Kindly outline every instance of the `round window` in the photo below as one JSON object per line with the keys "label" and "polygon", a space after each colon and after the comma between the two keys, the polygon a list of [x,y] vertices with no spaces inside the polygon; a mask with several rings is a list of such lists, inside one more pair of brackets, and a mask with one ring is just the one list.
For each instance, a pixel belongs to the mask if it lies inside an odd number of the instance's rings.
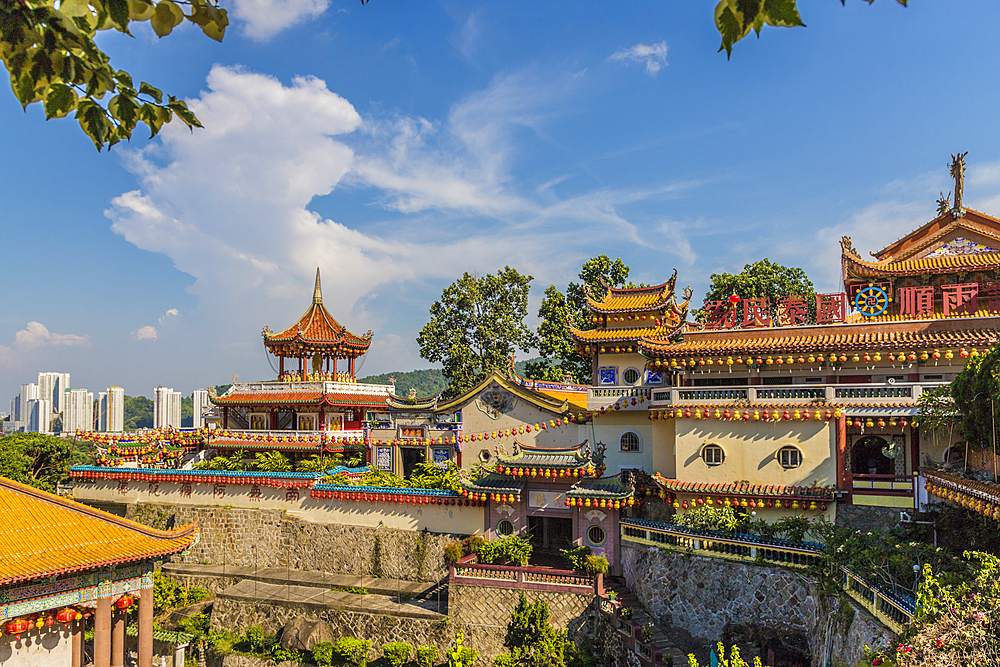
{"label": "round window", "polygon": [[702,452],[702,457],[705,463],[710,466],[716,466],[720,465],[724,462],[725,454],[723,449],[717,445],[712,444],[705,446]]}
{"label": "round window", "polygon": [[489,451],[485,449],[480,451],[478,457],[481,463],[487,463],[491,459],[491,455]]}
{"label": "round window", "polygon": [[626,384],[634,384],[638,381],[639,377],[639,373],[635,368],[630,368],[625,370],[623,374],[623,378]]}
{"label": "round window", "polygon": [[515,529],[513,522],[509,519],[501,519],[497,525],[497,532],[500,536],[505,537],[509,536],[513,534]]}
{"label": "round window", "polygon": [[603,544],[606,538],[605,530],[599,525],[593,525],[588,528],[586,535],[588,542],[593,546],[599,546]]}
{"label": "round window", "polygon": [[802,462],[802,455],[800,450],[793,446],[786,446],[779,449],[778,454],[779,463],[783,468],[788,469],[796,468],[800,466]]}

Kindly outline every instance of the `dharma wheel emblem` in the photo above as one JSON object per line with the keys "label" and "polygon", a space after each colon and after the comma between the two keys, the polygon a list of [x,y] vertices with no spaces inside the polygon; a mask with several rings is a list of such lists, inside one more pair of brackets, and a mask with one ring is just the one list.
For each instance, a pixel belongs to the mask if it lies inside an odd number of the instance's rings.
{"label": "dharma wheel emblem", "polygon": [[885,290],[880,287],[873,285],[868,285],[857,292],[854,305],[856,310],[862,315],[866,317],[874,317],[882,314],[887,310],[889,303],[889,298]]}

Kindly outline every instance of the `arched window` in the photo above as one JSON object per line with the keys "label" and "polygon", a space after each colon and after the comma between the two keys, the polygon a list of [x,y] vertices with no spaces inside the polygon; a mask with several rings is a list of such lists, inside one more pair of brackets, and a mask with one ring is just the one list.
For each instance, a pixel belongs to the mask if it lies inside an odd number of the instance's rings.
{"label": "arched window", "polygon": [[638,370],[634,368],[629,368],[624,371],[623,376],[622,376],[625,383],[631,385],[636,383],[639,379],[640,375]]}
{"label": "arched window", "polygon": [[779,448],[777,457],[780,465],[785,469],[791,469],[798,468],[802,462],[802,453],[797,447],[789,445]]}
{"label": "arched window", "polygon": [[498,534],[503,537],[509,536],[513,534],[515,529],[513,522],[509,519],[504,518],[500,520],[497,525],[496,529]]}
{"label": "arched window", "polygon": [[725,453],[721,446],[714,444],[709,444],[704,447],[702,451],[702,458],[707,465],[712,467],[720,465],[724,462],[725,457]]}
{"label": "arched window", "polygon": [[641,452],[641,440],[636,432],[628,431],[621,435],[620,440],[620,452]]}
{"label": "arched window", "polygon": [[586,534],[587,540],[591,546],[601,546],[605,542],[606,536],[604,529],[599,525],[596,524],[589,527]]}

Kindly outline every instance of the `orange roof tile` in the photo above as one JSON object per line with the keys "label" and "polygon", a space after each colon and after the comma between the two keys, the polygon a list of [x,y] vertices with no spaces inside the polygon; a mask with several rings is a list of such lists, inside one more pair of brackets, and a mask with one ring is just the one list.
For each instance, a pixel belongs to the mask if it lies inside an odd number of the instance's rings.
{"label": "orange roof tile", "polygon": [[652,358],[736,354],[772,354],[794,352],[813,352],[851,350],[923,350],[939,348],[986,347],[993,345],[1000,337],[1000,317],[921,320],[867,323],[691,332],[687,333],[683,342],[675,343],[652,339],[640,340],[641,352]]}
{"label": "orange roof tile", "polygon": [[94,569],[110,565],[143,560],[179,552],[191,545],[198,536],[197,524],[190,524],[172,531],[159,531],[7,479],[0,478],[0,564],[0,586],[20,581],[50,577],[63,573]]}
{"label": "orange roof tile", "polygon": [[1000,253],[984,253],[983,254],[953,255],[909,259],[901,261],[868,262],[845,255],[848,273],[861,277],[902,276],[911,275],[950,273],[958,271],[986,271],[1000,269]]}
{"label": "orange roof tile", "polygon": [[673,294],[673,286],[670,280],[659,285],[650,287],[632,288],[609,288],[606,296],[600,301],[587,297],[588,306],[592,311],[605,313],[612,312],[640,312],[666,309]]}
{"label": "orange roof tile", "polygon": [[313,303],[296,323],[279,333],[274,333],[266,328],[263,333],[265,345],[277,354],[287,347],[303,345],[322,348],[322,351],[331,352],[331,348],[337,347],[340,357],[356,356],[364,353],[371,344],[372,332],[370,331],[364,336],[359,336],[350,332],[333,317],[322,304],[319,269],[317,269],[316,283],[314,292]]}
{"label": "orange roof tile", "polygon": [[607,329],[601,328],[582,331],[571,326],[571,334],[574,339],[583,342],[616,342],[637,341],[642,339],[664,335],[675,329],[662,326],[650,326],[652,327],[616,328]]}

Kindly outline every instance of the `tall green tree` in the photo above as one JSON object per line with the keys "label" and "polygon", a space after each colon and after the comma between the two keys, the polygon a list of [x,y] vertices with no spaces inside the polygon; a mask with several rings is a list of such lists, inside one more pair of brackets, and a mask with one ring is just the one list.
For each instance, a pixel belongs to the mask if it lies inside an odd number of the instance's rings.
{"label": "tall green tree", "polygon": [[570,334],[570,320],[579,331],[593,328],[587,306],[587,291],[597,299],[605,295],[608,287],[633,287],[633,283],[626,283],[631,269],[619,257],[613,261],[606,255],[600,255],[585,261],[578,276],[581,282],[568,284],[565,294],[552,285],[546,289],[544,298],[539,307],[538,316],[541,321],[537,330],[542,360],[527,363],[526,376],[535,380],[563,381],[568,373],[576,382],[589,384],[591,380],[591,364],[590,357],[577,354],[575,344]]}
{"label": "tall green tree", "polygon": [[127,71],[116,69],[94,39],[99,31],[114,30],[131,36],[130,23],[148,21],[156,34],[162,38],[185,20],[197,24],[208,37],[221,41],[228,23],[227,11],[218,6],[217,0],[192,0],[178,3],[170,0],[0,0],[0,57],[10,75],[12,91],[23,107],[42,102],[48,119],[64,117],[73,112],[82,129],[100,150],[130,137],[137,123],[144,123],[154,137],[165,123],[177,117],[190,128],[202,126],[183,101],[168,95],[165,102],[162,91],[145,82],[135,83]]}
{"label": "tall green tree", "polygon": [[58,483],[67,477],[67,469],[72,454],[70,442],[57,437],[36,433],[17,433],[0,438],[0,475],[37,488],[54,493]]}
{"label": "tall green tree", "polygon": [[441,298],[430,307],[431,320],[423,327],[417,339],[423,359],[444,364],[443,375],[448,382],[445,397],[457,396],[472,388],[494,370],[505,369],[509,357],[518,348],[526,352],[535,346],[535,338],[531,330],[523,323],[527,313],[528,296],[532,277],[523,275],[508,266],[494,274],[481,276],[467,273],[444,289]]}
{"label": "tall green tree", "polygon": [[1000,348],[994,348],[983,353],[970,357],[965,367],[955,378],[950,385],[950,392],[955,407],[961,416],[960,421],[963,433],[970,447],[980,449],[993,447],[994,437],[1000,437],[1000,433],[994,433],[995,425],[1000,423]]}
{"label": "tall green tree", "polygon": [[[815,288],[802,268],[787,267],[765,258],[752,264],[746,264],[742,272],[737,274],[723,273],[711,275],[711,286],[704,300],[726,300],[734,294],[742,299],[767,297],[773,318],[781,297],[793,295],[803,295],[810,317],[815,316]],[[706,314],[705,309],[697,309],[694,314],[698,320],[704,321]],[[736,311],[737,323],[741,322],[742,310],[737,303]]]}

